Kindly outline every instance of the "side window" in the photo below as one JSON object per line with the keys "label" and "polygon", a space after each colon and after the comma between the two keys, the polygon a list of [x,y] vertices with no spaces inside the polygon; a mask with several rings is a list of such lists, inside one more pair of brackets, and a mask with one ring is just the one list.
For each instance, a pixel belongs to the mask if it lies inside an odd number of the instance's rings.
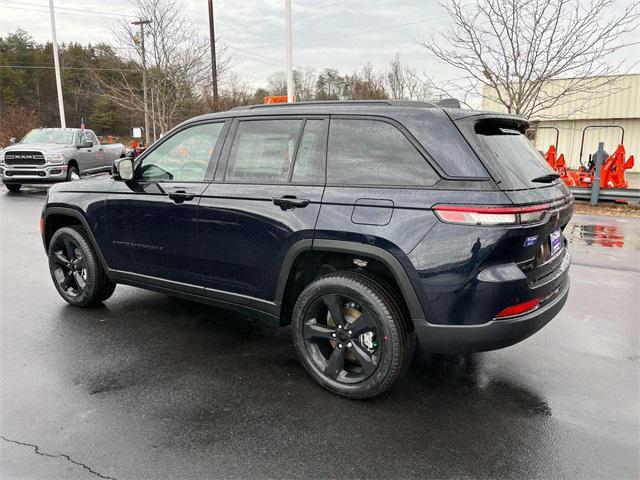
{"label": "side window", "polygon": [[431,186],[440,178],[418,151],[397,127],[382,121],[353,119],[331,119],[328,155],[328,183],[333,184],[404,186]]}
{"label": "side window", "polygon": [[307,120],[304,129],[294,166],[292,174],[291,181],[295,183],[324,183],[325,170],[324,165],[324,155],[326,140],[324,133],[324,120]]}
{"label": "side window", "polygon": [[193,126],[179,132],[168,138],[146,156],[138,172],[138,179],[145,181],[173,181],[194,182],[203,181],[217,141],[225,123],[219,122]]}
{"label": "side window", "polygon": [[240,121],[236,131],[230,153],[225,177],[225,181],[255,183],[265,182],[278,183],[284,183],[288,181],[290,171],[302,120],[271,120],[258,120]]}
{"label": "side window", "polygon": [[95,145],[93,146],[97,146],[99,142],[98,141],[94,133],[89,131],[85,131],[85,137],[86,141],[90,141]]}

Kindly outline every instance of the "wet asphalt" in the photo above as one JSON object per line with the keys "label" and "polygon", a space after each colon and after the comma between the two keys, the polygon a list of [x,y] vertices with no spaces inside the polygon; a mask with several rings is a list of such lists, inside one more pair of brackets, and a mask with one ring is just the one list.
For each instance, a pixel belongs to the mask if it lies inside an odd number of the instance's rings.
{"label": "wet asphalt", "polygon": [[370,401],[351,401],[327,393],[306,375],[296,357],[287,328],[275,329],[233,313],[121,285],[103,306],[90,310],[71,308],[56,293],[50,279],[38,230],[38,219],[44,200],[43,189],[29,189],[17,195],[0,192],[0,360],[0,478],[42,479],[253,478],[640,478],[640,219],[576,215],[568,229],[573,257],[571,294],[565,308],[547,327],[521,344],[503,350],[460,357],[422,359],[386,394]]}

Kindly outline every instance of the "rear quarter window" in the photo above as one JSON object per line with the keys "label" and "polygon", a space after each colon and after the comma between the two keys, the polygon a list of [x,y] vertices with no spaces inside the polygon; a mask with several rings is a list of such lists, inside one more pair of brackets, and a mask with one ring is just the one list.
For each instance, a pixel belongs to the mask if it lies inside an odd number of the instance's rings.
{"label": "rear quarter window", "polygon": [[335,118],[330,121],[329,145],[327,159],[327,183],[337,185],[424,186],[431,186],[439,180],[438,175],[412,143],[396,126],[381,120]]}

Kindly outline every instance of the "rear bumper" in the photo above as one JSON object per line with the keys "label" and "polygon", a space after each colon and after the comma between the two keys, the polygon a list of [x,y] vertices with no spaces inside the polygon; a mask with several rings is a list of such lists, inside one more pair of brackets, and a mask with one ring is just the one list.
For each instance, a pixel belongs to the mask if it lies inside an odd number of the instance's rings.
{"label": "rear bumper", "polygon": [[68,166],[64,164],[56,165],[52,165],[48,164],[40,166],[8,166],[6,165],[0,166],[0,178],[4,184],[24,184],[47,183],[52,183],[66,180]]}
{"label": "rear bumper", "polygon": [[570,281],[568,275],[564,272],[566,276],[559,291],[543,306],[533,312],[515,318],[495,320],[479,325],[439,325],[429,323],[423,320],[414,322],[420,346],[427,352],[452,354],[494,350],[506,347],[517,343],[529,337],[542,328],[556,316],[565,304],[570,288]]}

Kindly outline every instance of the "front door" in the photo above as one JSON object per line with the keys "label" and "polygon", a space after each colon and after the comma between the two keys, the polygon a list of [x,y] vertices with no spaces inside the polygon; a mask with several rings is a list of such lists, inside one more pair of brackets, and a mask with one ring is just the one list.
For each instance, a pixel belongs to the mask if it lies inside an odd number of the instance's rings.
{"label": "front door", "polygon": [[312,241],[324,189],[326,136],[328,120],[324,118],[261,117],[257,119],[241,119],[235,122],[224,148],[223,159],[216,173],[216,181],[205,190],[202,197],[198,222],[198,243],[207,295],[232,302],[236,296],[242,296],[242,303],[251,303],[252,298],[258,306],[264,306],[263,302],[273,302],[279,273],[284,259],[291,246],[301,240]]}
{"label": "front door", "polygon": [[[93,135],[89,135],[89,132],[85,130],[79,133],[78,151],[78,161],[79,169],[81,174],[89,174],[94,172],[98,166],[96,152],[99,146],[94,141]],[[89,147],[83,147],[82,145],[87,142],[91,142],[94,144]]]}
{"label": "front door", "polygon": [[200,266],[195,252],[198,205],[201,195],[208,184],[206,180],[209,169],[213,168],[219,152],[218,144],[222,142],[224,122],[216,122],[188,126],[165,138],[142,156],[136,166],[134,181],[126,182],[115,182],[106,200],[106,214],[109,231],[109,257],[107,261],[114,269],[134,275],[145,281],[158,280],[183,283],[183,288],[201,290],[203,284]]}

